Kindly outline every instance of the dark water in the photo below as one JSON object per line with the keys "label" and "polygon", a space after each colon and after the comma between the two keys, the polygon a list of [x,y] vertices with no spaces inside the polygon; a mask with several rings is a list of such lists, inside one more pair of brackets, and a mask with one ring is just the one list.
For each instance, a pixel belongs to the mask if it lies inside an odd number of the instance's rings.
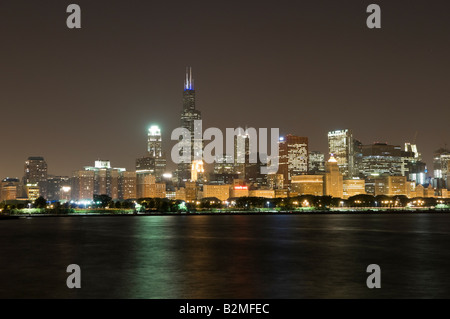
{"label": "dark water", "polygon": [[[415,215],[255,216],[189,216],[37,218],[0,221],[0,298],[410,298],[450,298],[450,215]],[[366,285],[366,266],[377,263],[381,268],[381,289],[368,289]],[[78,264],[81,268],[81,289],[68,289],[66,285],[66,269],[69,264]]]}

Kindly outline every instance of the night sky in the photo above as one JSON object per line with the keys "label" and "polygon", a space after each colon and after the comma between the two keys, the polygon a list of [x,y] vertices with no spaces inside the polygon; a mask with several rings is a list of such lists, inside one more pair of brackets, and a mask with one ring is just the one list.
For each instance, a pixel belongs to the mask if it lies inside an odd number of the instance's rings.
{"label": "night sky", "polygon": [[[204,127],[279,127],[282,133],[309,136],[310,150],[327,151],[327,131],[351,127],[355,136],[365,144],[380,141],[398,145],[413,140],[417,131],[417,144],[431,170],[432,151],[450,143],[449,125],[450,111],[450,6],[448,1],[360,1],[356,0],[304,1],[168,1],[161,1],[1,0],[0,7],[1,66],[0,70],[2,141],[0,168],[0,177],[22,177],[24,161],[30,156],[44,156],[52,175],[68,175],[99,158],[111,160],[113,166],[133,170],[135,158],[144,155],[146,148],[146,130],[152,123],[161,125],[166,152],[171,150],[170,132],[179,126],[185,66],[193,66],[197,96],[197,108],[202,111]],[[66,27],[66,8],[71,3],[80,4],[82,11],[82,30],[71,30]],[[366,8],[371,3],[380,4],[382,11],[382,30],[371,30],[366,27]]]}

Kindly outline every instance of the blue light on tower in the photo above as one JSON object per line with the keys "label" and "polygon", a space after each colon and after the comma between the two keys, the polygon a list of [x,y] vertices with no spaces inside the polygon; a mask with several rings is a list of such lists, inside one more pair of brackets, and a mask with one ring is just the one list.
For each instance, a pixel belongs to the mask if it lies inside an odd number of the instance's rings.
{"label": "blue light on tower", "polygon": [[186,76],[184,90],[194,90],[194,82],[192,72],[192,67],[187,67],[186,70]]}

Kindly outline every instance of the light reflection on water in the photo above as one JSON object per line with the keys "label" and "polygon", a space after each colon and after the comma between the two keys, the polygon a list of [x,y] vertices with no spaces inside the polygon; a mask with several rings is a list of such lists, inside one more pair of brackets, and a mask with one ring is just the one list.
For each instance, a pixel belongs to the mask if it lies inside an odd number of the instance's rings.
{"label": "light reflection on water", "polygon": [[[38,218],[4,221],[0,222],[0,297],[22,298],[367,298],[450,297],[450,247],[450,215],[332,215],[228,216],[173,216]],[[80,264],[82,271],[82,289],[71,290],[66,287],[66,266],[73,263]],[[366,288],[366,266],[373,263],[380,264],[382,272],[382,289],[371,289]]]}

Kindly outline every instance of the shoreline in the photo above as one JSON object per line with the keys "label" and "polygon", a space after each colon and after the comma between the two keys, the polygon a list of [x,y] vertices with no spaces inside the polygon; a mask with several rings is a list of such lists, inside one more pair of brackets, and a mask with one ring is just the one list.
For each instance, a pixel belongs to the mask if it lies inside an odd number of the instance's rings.
{"label": "shoreline", "polygon": [[335,211],[302,211],[264,212],[241,211],[231,212],[201,212],[179,213],[164,212],[146,213],[94,213],[56,214],[47,214],[43,213],[8,215],[0,215],[0,220],[19,219],[49,217],[133,217],[156,216],[231,216],[235,215],[242,216],[246,216],[251,215],[255,216],[286,215],[381,215],[430,214],[446,214],[450,213],[450,210],[434,210],[430,209],[428,210],[382,210],[378,211],[374,210],[360,211],[343,210]]}

